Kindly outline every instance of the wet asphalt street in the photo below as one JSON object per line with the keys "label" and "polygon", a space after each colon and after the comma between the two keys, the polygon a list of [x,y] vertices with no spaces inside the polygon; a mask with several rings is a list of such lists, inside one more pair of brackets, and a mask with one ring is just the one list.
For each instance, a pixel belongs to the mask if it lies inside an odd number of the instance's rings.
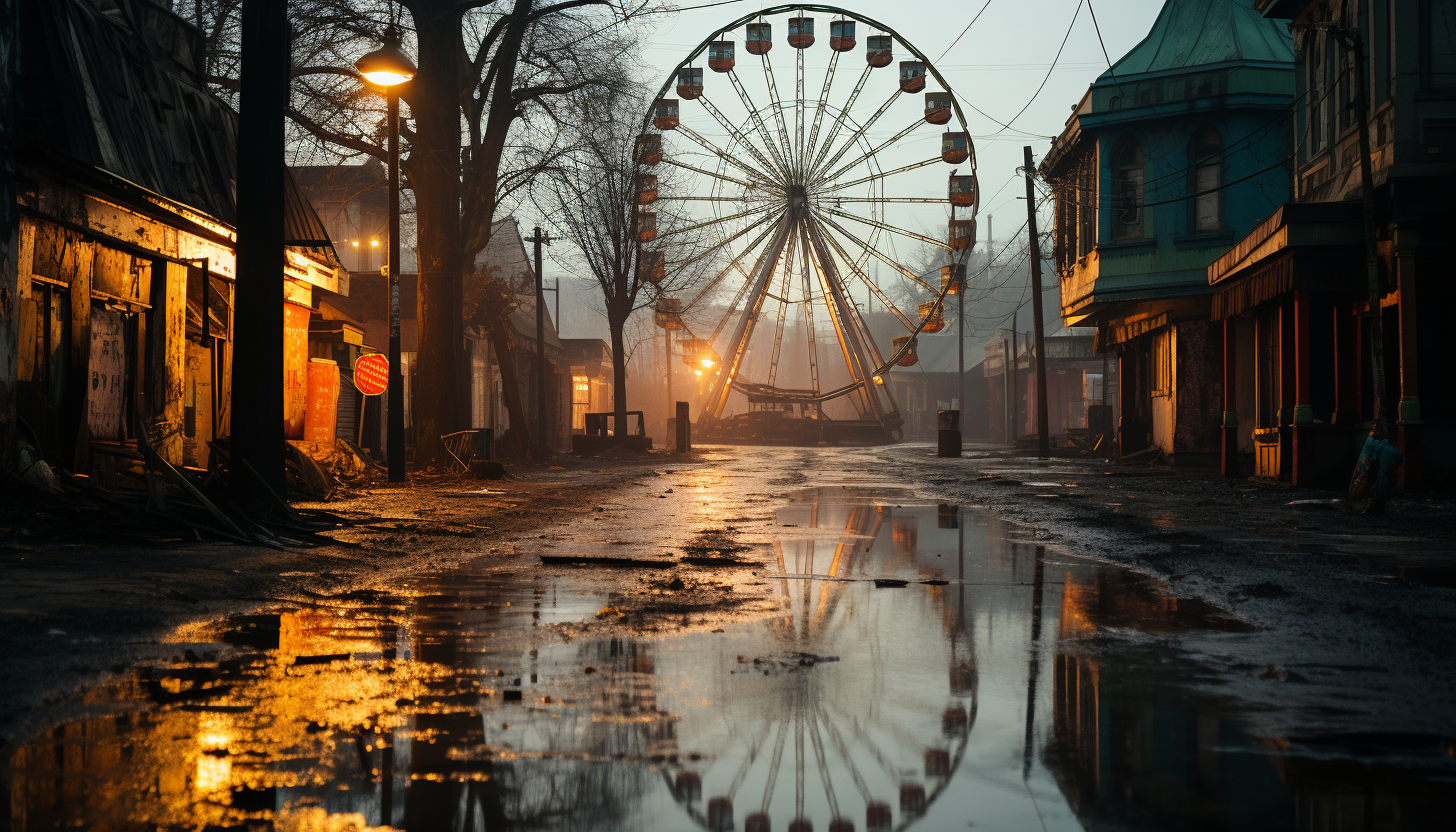
{"label": "wet asphalt street", "polygon": [[[1245,483],[1189,483],[1167,476],[970,454],[965,460],[935,460],[925,445],[886,449],[708,449],[697,462],[668,459],[530,533],[457,539],[439,567],[341,589],[248,603],[158,634],[170,659],[118,667],[50,706],[57,716],[30,738],[4,744],[10,831],[51,829],[770,830],[1310,829],[1415,830],[1456,829],[1456,725],[1449,647],[1456,611],[1445,543],[1389,524],[1266,510],[1277,503]],[[1410,527],[1425,529],[1419,518],[1445,509],[1412,503]],[[557,475],[564,484],[594,476],[585,469]]]}

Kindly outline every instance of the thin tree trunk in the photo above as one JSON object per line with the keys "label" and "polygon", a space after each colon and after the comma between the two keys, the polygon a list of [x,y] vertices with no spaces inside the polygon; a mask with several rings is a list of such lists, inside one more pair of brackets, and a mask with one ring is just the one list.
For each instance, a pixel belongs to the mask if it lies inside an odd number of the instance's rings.
{"label": "thin tree trunk", "polygon": [[510,429],[501,435],[503,440],[508,433],[519,440],[519,448],[523,453],[530,454],[534,448],[528,427],[528,423],[519,386],[519,380],[512,350],[506,330],[508,323],[503,321],[486,327],[500,367],[503,394],[510,421]]}
{"label": "thin tree trunk", "polygon": [[614,434],[619,438],[627,433],[627,416],[626,361],[623,332],[625,324],[625,316],[614,315],[609,317],[609,327],[611,332],[613,371],[613,390]]}

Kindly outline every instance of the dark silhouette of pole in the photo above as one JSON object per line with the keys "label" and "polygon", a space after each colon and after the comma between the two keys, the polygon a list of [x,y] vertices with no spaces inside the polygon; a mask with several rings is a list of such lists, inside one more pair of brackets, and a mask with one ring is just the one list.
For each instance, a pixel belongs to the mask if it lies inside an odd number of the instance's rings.
{"label": "dark silhouette of pole", "polygon": [[391,86],[387,88],[387,109],[389,156],[388,175],[389,245],[387,270],[389,287],[389,361],[387,441],[387,455],[388,477],[390,482],[402,482],[406,480],[404,452],[404,387],[401,359],[401,322],[399,288],[400,245],[398,96],[396,88]]}
{"label": "dark silhouette of pole", "polygon": [[1035,171],[1031,146],[1024,146],[1026,195],[1028,210],[1028,224],[1032,299],[1034,322],[1034,336],[1038,437],[1038,456],[1043,459],[1049,457],[1049,431],[1041,275],[1041,257],[1038,237],[1034,177]]}
{"label": "dark silhouette of pole", "polygon": [[551,239],[543,233],[540,227],[536,226],[531,241],[534,247],[536,314],[536,356],[537,416],[539,437],[542,444],[549,446],[550,435],[547,410],[545,340],[544,320],[545,316],[542,262],[542,245],[550,245]]}
{"label": "dark silhouette of pole", "polygon": [[[235,344],[236,350],[232,373],[231,482],[239,502],[272,505],[275,497],[286,498],[284,459],[284,229],[285,138],[284,123],[290,77],[290,31],[285,0],[248,0],[242,11],[242,63],[238,146]],[[245,474],[249,466],[258,476]]]}

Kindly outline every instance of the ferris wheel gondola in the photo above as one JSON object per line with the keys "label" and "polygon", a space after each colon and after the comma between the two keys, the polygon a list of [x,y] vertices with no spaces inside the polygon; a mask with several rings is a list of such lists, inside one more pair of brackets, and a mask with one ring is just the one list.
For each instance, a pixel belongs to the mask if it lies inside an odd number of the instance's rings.
{"label": "ferris wheel gondola", "polygon": [[[762,411],[797,414],[799,434],[808,439],[890,441],[898,437],[903,420],[885,378],[895,367],[913,364],[918,335],[944,328],[944,301],[952,286],[933,282],[942,264],[963,266],[975,239],[975,153],[960,103],[931,60],[886,25],[843,9],[815,4],[785,4],[747,15],[710,34],[672,72],[644,118],[638,153],[644,166],[666,164],[675,170],[671,187],[639,187],[638,194],[664,204],[652,256],[679,234],[709,235],[700,249],[673,253],[673,268],[693,267],[703,273],[702,289],[682,306],[687,319],[730,290],[733,297],[708,338],[723,359],[706,383],[699,420],[705,438],[731,438],[734,420]],[[853,289],[858,287],[906,330],[892,338],[870,329]],[[862,47],[865,61],[854,82],[838,73],[841,58]],[[943,253],[928,274],[906,252],[925,245]],[[830,15],[828,45],[815,39],[815,15]],[[938,185],[928,184],[936,163],[960,166]],[[789,50],[773,54],[774,26],[781,26]],[[828,57],[821,79],[806,62],[810,54]],[[790,315],[804,343],[786,345]],[[900,111],[912,116],[903,127],[883,127]],[[939,153],[911,155],[926,142],[939,142]],[[897,50],[903,57],[896,73],[876,73],[894,63]],[[658,220],[657,213],[639,209],[638,222]],[[822,338],[815,325],[832,329],[833,340]],[[739,61],[734,44],[741,40],[747,59]],[[748,409],[729,417],[734,401]]]}

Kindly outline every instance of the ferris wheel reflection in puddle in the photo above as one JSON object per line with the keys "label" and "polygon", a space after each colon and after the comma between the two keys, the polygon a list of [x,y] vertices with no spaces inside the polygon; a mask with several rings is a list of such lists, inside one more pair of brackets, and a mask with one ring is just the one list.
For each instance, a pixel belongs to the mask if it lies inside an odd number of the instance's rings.
{"label": "ferris wheel reflection in puddle", "polygon": [[701,827],[718,832],[729,830],[810,832],[821,817],[830,831],[905,829],[919,819],[945,788],[964,755],[976,715],[978,682],[972,630],[963,592],[947,597],[945,584],[877,590],[874,582],[942,581],[964,575],[946,574],[946,559],[954,546],[956,569],[964,572],[964,545],[959,508],[879,506],[851,489],[815,489],[777,515],[783,536],[774,544],[778,575],[770,578],[785,612],[768,623],[777,655],[741,657],[720,681],[723,706],[715,719],[679,724],[679,742],[714,754],[698,762],[682,764],[664,773],[675,799]]}

